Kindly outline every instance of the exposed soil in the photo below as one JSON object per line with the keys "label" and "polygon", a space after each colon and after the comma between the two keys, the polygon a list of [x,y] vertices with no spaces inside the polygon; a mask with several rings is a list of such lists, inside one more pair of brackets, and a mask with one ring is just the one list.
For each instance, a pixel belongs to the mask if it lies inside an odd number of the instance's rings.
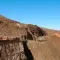
{"label": "exposed soil", "polygon": [[48,37],[46,41],[38,42],[40,41],[28,41],[28,46],[30,50],[31,51],[33,56],[35,60],[60,60],[60,38],[59,38],[55,36],[50,36],[49,39]]}

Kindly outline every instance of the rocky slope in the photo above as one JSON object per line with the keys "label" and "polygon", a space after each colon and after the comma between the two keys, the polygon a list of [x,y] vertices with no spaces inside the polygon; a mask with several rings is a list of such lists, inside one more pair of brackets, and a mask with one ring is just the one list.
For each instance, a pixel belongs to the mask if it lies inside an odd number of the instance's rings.
{"label": "rocky slope", "polygon": [[0,16],[0,36],[10,36],[17,37],[21,37],[25,36],[26,38],[31,40],[35,39],[39,36],[43,36],[46,35],[46,34],[43,29],[42,29],[39,27],[35,25],[27,24],[23,24],[19,22],[17,22],[2,16]]}
{"label": "rocky slope", "polygon": [[60,60],[60,31],[48,29],[42,28],[35,25],[29,24],[23,24],[19,22],[14,21],[5,17],[0,15],[0,36],[16,37],[22,38],[25,37],[23,38],[27,39],[27,44],[24,43],[23,45],[25,54],[28,59],[29,60]]}

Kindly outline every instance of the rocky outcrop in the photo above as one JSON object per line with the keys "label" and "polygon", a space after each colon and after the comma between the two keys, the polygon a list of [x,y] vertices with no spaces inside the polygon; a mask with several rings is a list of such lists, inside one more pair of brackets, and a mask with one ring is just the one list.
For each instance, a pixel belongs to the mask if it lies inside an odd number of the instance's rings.
{"label": "rocky outcrop", "polygon": [[[27,60],[27,58],[25,54],[23,43],[27,41],[21,41],[20,38],[17,38],[15,37],[15,38],[14,37],[12,38],[11,37],[9,38],[9,37],[6,36],[4,37],[2,36],[2,37],[0,37],[1,40],[0,40],[0,60]],[[11,39],[10,38],[11,38]]]}
{"label": "rocky outcrop", "polygon": [[27,23],[27,27],[28,31],[31,35],[33,39],[34,40],[35,40],[40,36],[45,36],[46,34],[46,32],[42,29],[36,25],[28,24]]}
{"label": "rocky outcrop", "polygon": [[34,60],[33,56],[30,50],[27,45],[27,41],[30,40],[36,40],[38,36],[42,36],[46,35],[44,31],[39,27],[35,25],[29,24],[25,24],[18,22],[12,20],[4,17],[2,16],[0,16],[0,60]]}
{"label": "rocky outcrop", "polygon": [[[53,34],[58,32],[59,33],[58,31],[51,30],[43,28],[41,28],[35,25],[29,24],[25,24],[18,22],[12,20],[4,17],[5,16],[0,16],[0,60],[60,60],[60,39],[59,34]],[[37,41],[34,41],[35,40]]]}
{"label": "rocky outcrop", "polygon": [[39,27],[35,25],[29,24],[25,24],[18,22],[12,20],[4,17],[2,16],[0,16],[0,36],[8,36],[12,37],[10,36],[22,38],[23,37],[27,39],[28,40],[36,40],[38,36],[42,36],[46,35],[45,31]]}

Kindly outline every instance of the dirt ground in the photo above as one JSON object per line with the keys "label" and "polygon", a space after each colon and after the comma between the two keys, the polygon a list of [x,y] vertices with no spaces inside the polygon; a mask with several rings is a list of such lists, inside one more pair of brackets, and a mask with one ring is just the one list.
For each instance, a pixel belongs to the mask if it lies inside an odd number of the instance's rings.
{"label": "dirt ground", "polygon": [[34,60],[60,60],[60,38],[53,36],[55,37],[51,36],[48,40],[47,38],[47,41],[40,42],[38,41],[28,41],[28,44],[27,44],[34,58]]}

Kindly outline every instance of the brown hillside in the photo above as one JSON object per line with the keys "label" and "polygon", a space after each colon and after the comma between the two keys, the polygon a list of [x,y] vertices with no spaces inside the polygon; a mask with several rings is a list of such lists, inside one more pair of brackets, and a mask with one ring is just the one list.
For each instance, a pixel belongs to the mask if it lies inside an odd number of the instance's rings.
{"label": "brown hillside", "polygon": [[34,25],[28,24],[23,24],[12,20],[4,17],[0,15],[0,36],[7,36],[20,37],[24,36],[28,39],[33,40],[31,39],[36,39],[36,37],[41,36],[42,36],[46,35],[44,31],[39,27]]}
{"label": "brown hillside", "polygon": [[28,41],[28,46],[30,50],[31,51],[33,56],[35,60],[60,60],[60,38],[59,38],[55,36],[49,36],[46,41],[38,42],[40,41]]}
{"label": "brown hillside", "polygon": [[45,28],[41,28],[49,35],[52,35],[56,33],[60,34],[60,31],[58,30],[49,29]]}
{"label": "brown hillside", "polygon": [[[0,38],[2,35],[3,39],[7,37],[5,36],[9,37],[13,37],[17,38],[15,37],[21,38],[25,37],[23,38],[27,40],[24,44],[24,41],[22,45],[23,47],[22,48],[24,49],[24,53],[27,58],[27,60],[60,60],[60,31],[54,30],[43,28],[41,28],[35,25],[29,24],[23,24],[19,22],[14,21],[5,17],[0,15]],[[15,47],[17,48],[16,45]],[[4,50],[3,48],[2,50]],[[1,56],[1,52],[0,54]]]}

